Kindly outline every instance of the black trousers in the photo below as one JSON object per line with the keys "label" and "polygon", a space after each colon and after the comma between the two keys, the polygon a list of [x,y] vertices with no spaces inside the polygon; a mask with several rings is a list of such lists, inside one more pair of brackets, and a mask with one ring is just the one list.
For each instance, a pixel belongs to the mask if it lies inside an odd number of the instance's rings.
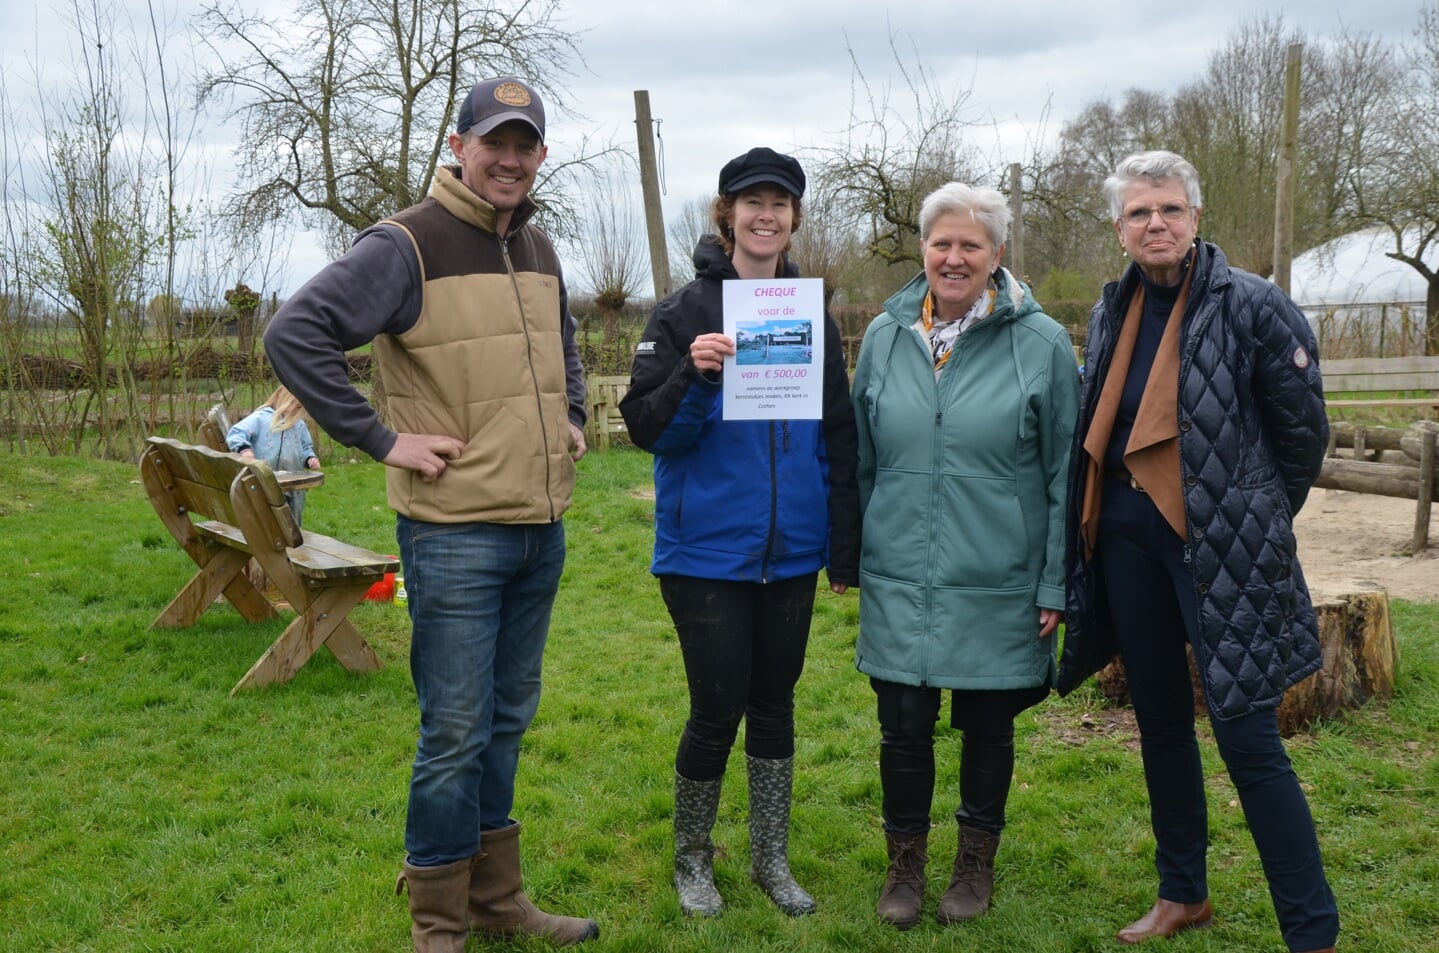
{"label": "black trousers", "polygon": [[722,777],[742,717],[746,721],[745,752],[753,757],[771,759],[791,758],[794,751],[793,691],[803,668],[817,581],[817,572],[794,578],[761,584],[667,575],[660,577],[661,592],[674,623],[682,650],[690,699],[690,713],[678,746],[676,772],[698,782]]}
{"label": "black trousers", "polygon": [[[927,833],[936,775],[933,736],[941,701],[941,689],[902,684],[871,678],[871,685],[876,694],[881,735],[880,760],[884,828],[890,834],[906,836]],[[1014,764],[1014,717],[1048,694],[1048,685],[1032,689],[952,692],[952,726],[961,729],[960,803],[955,813],[958,824],[998,834],[1002,831]]]}
{"label": "black trousers", "polygon": [[[1201,759],[1195,733],[1194,698],[1185,647],[1196,639],[1198,605],[1184,541],[1172,530],[1147,496],[1118,481],[1106,482],[1096,558],[1105,589],[1137,719],[1155,839],[1160,898],[1183,903],[1197,902],[1208,896],[1206,877],[1207,815]],[[1337,906],[1325,876],[1311,812],[1281,740],[1274,709],[1230,719],[1209,719],[1217,747],[1236,788],[1261,860],[1281,930],[1290,950],[1307,951],[1333,946],[1339,930]]]}

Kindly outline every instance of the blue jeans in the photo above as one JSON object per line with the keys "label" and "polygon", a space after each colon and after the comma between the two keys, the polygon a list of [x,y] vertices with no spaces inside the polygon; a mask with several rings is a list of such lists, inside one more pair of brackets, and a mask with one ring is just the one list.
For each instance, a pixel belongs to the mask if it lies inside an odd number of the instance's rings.
{"label": "blue jeans", "polygon": [[482,831],[509,826],[520,742],[540,703],[543,650],[565,555],[563,522],[533,525],[425,523],[398,516],[397,531],[412,624],[411,669],[420,711],[420,733],[411,781],[405,841],[409,862],[415,866],[443,865],[475,854]]}

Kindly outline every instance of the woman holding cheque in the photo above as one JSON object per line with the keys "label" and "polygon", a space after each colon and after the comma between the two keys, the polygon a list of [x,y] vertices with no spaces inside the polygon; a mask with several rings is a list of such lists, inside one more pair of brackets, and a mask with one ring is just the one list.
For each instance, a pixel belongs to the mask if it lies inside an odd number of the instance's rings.
{"label": "woman holding cheque", "polygon": [[858,495],[855,474],[855,430],[839,329],[825,317],[823,408],[821,420],[725,420],[722,411],[723,359],[736,353],[734,340],[722,333],[725,280],[794,278],[798,271],[784,255],[800,222],[805,176],[796,159],[758,147],[724,165],[711,215],[720,235],[702,238],[694,253],[697,278],[656,305],[635,353],[630,388],[619,406],[633,441],[654,455],[656,535],[652,567],[677,631],[688,682],[690,710],[675,762],[675,883],[685,915],[716,916],[723,906],[714,882],[712,833],[726,764],[741,718],[745,719],[752,877],[781,909],[793,916],[814,912],[815,902],[791,877],[787,857],[794,746],[793,697],[802,670],[819,570],[826,567],[831,590],[839,594],[858,582]]}
{"label": "woman holding cheque", "polygon": [[962,732],[957,850],[952,877],[935,914],[945,924],[977,917],[988,910],[1014,760],[1014,718],[1047,696],[1055,676],[1055,631],[1064,607],[1064,521],[1069,452],[1078,403],[1078,370],[1066,330],[1042,312],[1030,289],[999,265],[1011,217],[1005,197],[996,191],[951,182],[925,198],[919,214],[924,271],[888,300],[865,334],[854,381],[863,525],[861,614],[856,661],[877,695],[884,827],[890,863],[877,914],[903,931],[921,918],[935,770],[933,735],[944,688],[952,691],[951,725]]}

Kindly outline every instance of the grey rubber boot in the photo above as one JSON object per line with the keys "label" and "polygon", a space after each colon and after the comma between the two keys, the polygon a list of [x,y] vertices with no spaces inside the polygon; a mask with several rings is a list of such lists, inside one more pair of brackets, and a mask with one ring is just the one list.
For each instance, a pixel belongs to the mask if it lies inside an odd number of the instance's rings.
{"label": "grey rubber boot", "polygon": [[751,876],[779,908],[791,917],[812,914],[817,907],[813,898],[796,883],[789,868],[787,859],[793,776],[793,758],[777,759],[756,758],[746,755],[749,786],[749,821],[751,848]]}
{"label": "grey rubber boot", "polygon": [[715,823],[723,778],[697,782],[675,773],[674,833],[675,840],[674,880],[682,912],[687,916],[713,917],[721,913],[723,901],[714,883],[713,866],[714,846],[711,835]]}
{"label": "grey rubber boot", "polygon": [[876,910],[878,917],[904,931],[913,927],[920,920],[926,883],[927,847],[927,833],[914,835],[894,835],[886,832],[886,843],[889,860],[887,875]]}
{"label": "grey rubber boot", "polygon": [[416,867],[405,862],[395,885],[396,895],[401,894],[408,886],[412,939],[415,953],[463,953],[469,932],[467,921],[467,900],[472,858],[465,858],[448,864],[429,867]]}
{"label": "grey rubber boot", "polygon": [[940,902],[936,915],[938,922],[945,924],[976,918],[988,910],[993,892],[994,866],[1000,835],[975,828],[960,825],[958,833],[958,846],[951,881]]}

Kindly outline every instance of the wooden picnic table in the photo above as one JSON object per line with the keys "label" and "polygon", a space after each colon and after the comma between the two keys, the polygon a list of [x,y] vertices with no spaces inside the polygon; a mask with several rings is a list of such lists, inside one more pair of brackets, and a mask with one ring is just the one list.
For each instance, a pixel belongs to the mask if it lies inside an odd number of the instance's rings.
{"label": "wooden picnic table", "polygon": [[274,475],[281,491],[286,493],[309,490],[323,485],[324,479],[324,471],[316,470],[275,470]]}

